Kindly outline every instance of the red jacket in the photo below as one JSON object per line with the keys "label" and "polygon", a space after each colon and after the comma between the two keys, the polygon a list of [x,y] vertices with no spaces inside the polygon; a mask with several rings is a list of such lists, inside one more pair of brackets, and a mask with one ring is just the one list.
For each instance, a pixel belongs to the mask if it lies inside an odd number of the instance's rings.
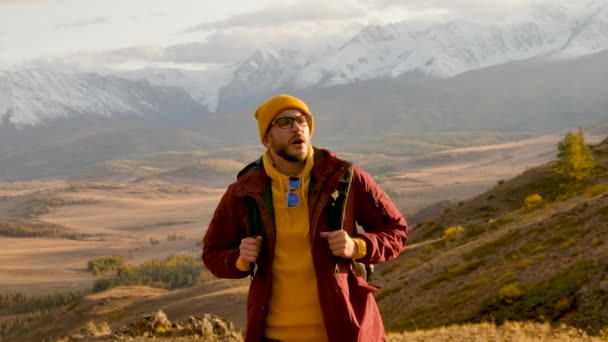
{"label": "red jacket", "polygon": [[[335,190],[341,175],[348,169],[348,163],[339,159],[329,151],[315,149],[308,206],[310,214],[310,231],[313,260],[318,281],[317,286],[327,334],[330,341],[385,341],[384,326],[373,295],[377,287],[368,285],[366,281],[354,272],[351,260],[332,256],[326,240],[318,234],[329,230],[326,218],[326,207],[329,197]],[[236,182],[230,185],[220,201],[205,235],[202,258],[209,271],[219,278],[240,278],[248,276],[248,272],[239,271],[236,266],[241,240],[247,236],[247,221],[245,197],[250,196],[255,199],[260,209],[264,238],[261,252],[257,262],[258,269],[248,292],[246,341],[259,342],[263,336],[271,289],[272,267],[276,239],[274,217],[269,180],[265,173],[260,159],[240,172]],[[356,236],[366,241],[367,255],[357,261],[367,263],[380,263],[397,256],[404,248],[408,237],[406,221],[390,199],[377,185],[370,175],[358,167],[354,167],[352,181],[345,211],[344,228],[352,238]],[[360,234],[356,233],[356,222],[367,232]]]}

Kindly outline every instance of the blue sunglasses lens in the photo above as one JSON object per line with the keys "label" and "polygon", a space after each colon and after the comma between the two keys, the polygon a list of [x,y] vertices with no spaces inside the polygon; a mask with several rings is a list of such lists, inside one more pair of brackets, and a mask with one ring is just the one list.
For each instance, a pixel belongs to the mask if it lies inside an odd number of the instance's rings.
{"label": "blue sunglasses lens", "polygon": [[290,191],[297,189],[301,186],[301,179],[298,177],[290,177],[288,182],[288,186]]}
{"label": "blue sunglasses lens", "polygon": [[299,197],[297,193],[293,192],[289,192],[288,194],[287,192],[287,207],[289,208],[293,208],[298,206],[299,204]]}
{"label": "blue sunglasses lens", "polygon": [[290,192],[287,193],[287,207],[289,208],[293,208],[298,206],[299,204],[299,196],[296,192],[292,192],[295,190],[301,187],[301,178],[297,177],[290,177],[288,181],[288,187]]}

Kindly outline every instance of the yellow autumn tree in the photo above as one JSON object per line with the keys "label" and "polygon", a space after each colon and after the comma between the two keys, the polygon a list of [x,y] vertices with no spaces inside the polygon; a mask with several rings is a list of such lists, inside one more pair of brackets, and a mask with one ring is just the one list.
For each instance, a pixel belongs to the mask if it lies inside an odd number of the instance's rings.
{"label": "yellow autumn tree", "polygon": [[577,134],[569,130],[564,139],[558,143],[558,160],[553,169],[558,176],[562,177],[568,181],[581,181],[586,179],[593,175],[596,165],[588,145],[585,143],[583,130],[580,127]]}

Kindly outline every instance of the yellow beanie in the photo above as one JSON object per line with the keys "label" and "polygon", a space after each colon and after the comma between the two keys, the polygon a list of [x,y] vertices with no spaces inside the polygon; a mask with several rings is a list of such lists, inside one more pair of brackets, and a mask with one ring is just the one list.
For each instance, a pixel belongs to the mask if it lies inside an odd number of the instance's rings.
{"label": "yellow beanie", "polygon": [[262,143],[266,133],[270,124],[277,114],[287,109],[299,109],[303,114],[311,116],[311,119],[309,127],[310,136],[312,137],[314,125],[314,120],[307,105],[301,100],[293,96],[282,94],[271,98],[261,105],[255,112],[255,117],[257,120],[259,128],[260,139]]}

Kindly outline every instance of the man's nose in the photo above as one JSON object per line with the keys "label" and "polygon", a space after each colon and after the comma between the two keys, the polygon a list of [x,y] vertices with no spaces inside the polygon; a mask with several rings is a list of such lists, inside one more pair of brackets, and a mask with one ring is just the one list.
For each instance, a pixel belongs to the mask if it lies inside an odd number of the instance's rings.
{"label": "man's nose", "polygon": [[303,123],[298,123],[298,121],[296,120],[294,120],[292,126],[292,130],[299,131],[305,128],[307,128],[307,125]]}

